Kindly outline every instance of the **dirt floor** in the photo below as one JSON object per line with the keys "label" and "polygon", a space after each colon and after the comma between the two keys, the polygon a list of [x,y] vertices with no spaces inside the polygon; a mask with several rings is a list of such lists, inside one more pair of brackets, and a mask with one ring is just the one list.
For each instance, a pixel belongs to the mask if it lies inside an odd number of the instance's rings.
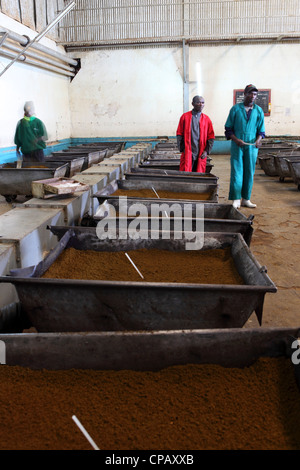
{"label": "dirt floor", "polygon": [[[256,209],[240,208],[241,212],[247,215],[254,214],[254,220],[253,224],[254,232],[250,248],[260,264],[267,267],[268,274],[279,290],[274,294],[266,294],[263,313],[262,326],[267,327],[294,327],[300,324],[299,312],[300,298],[300,238],[299,234],[300,222],[300,192],[292,181],[288,179],[281,183],[278,177],[267,176],[261,168],[257,165],[251,201],[257,204]],[[230,175],[230,155],[212,155],[212,173],[219,177],[219,203],[229,203],[228,194]],[[0,195],[0,214],[12,209],[13,205],[6,202],[4,197]],[[259,326],[256,316],[252,314],[245,327],[250,328]],[[13,204],[19,204],[24,202],[27,198],[19,196]]]}
{"label": "dirt floor", "polygon": [[[269,276],[276,285],[278,290],[276,294],[266,294],[263,313],[262,327],[292,327],[300,325],[299,311],[300,299],[300,194],[295,183],[290,178],[281,183],[278,177],[267,176],[257,164],[251,201],[257,204],[255,209],[241,208],[241,212],[247,215],[254,214],[253,226],[254,231],[251,243],[251,250],[260,264],[267,267],[267,272]],[[230,175],[230,155],[214,155],[212,173],[219,177],[219,203],[228,203],[228,194]],[[244,327],[258,327],[259,325],[254,313]]]}

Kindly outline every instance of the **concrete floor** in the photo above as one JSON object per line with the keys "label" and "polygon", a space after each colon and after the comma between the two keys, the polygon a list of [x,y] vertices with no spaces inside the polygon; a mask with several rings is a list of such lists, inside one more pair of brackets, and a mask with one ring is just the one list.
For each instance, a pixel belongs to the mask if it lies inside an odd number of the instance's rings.
{"label": "concrete floor", "polygon": [[[260,264],[267,267],[269,276],[278,288],[278,292],[274,294],[266,294],[263,313],[262,327],[300,327],[300,238],[299,234],[300,222],[300,192],[292,181],[287,179],[283,182],[279,182],[279,178],[268,176],[257,166],[251,200],[257,204],[257,208],[253,209],[241,208],[241,212],[247,215],[254,214],[254,232],[250,248]],[[213,168],[212,173],[219,177],[219,203],[228,203],[228,194],[230,174],[230,155],[212,155]],[[12,205],[7,203],[4,197],[0,196],[0,214],[12,209]],[[260,326],[254,313],[244,327],[251,328]],[[14,202],[21,203],[27,199],[21,196]]]}
{"label": "concrete floor", "polygon": [[[288,179],[284,182],[280,182],[278,177],[271,177],[266,175],[257,164],[251,200],[258,205],[256,209],[240,208],[241,212],[247,215],[254,214],[253,226],[254,230],[250,248],[259,263],[267,267],[269,276],[276,285],[278,290],[276,294],[266,294],[263,313],[262,327],[300,327],[300,192],[292,181]],[[228,195],[230,175],[230,155],[212,155],[214,167],[211,172],[219,177],[219,203],[228,203]],[[256,316],[252,314],[245,327],[259,327]]]}

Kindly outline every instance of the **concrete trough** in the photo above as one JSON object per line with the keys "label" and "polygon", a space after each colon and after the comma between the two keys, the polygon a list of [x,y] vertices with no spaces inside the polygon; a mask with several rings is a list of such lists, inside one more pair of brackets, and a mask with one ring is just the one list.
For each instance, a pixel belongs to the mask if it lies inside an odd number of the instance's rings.
{"label": "concrete trough", "polygon": [[50,225],[65,225],[65,217],[62,208],[54,208],[26,207],[21,205],[1,215],[0,216],[0,222],[1,230],[0,245],[5,244],[13,244],[15,248],[17,266],[23,268],[39,262],[48,254],[50,250],[56,246],[57,242],[56,237],[46,227]]}
{"label": "concrete trough", "polygon": [[[65,177],[68,170],[68,163],[61,164],[42,162],[41,163],[29,162],[23,162],[21,168],[11,167],[11,164],[5,164],[0,166],[0,194],[6,198],[7,202],[11,202],[17,195],[31,195],[32,191],[31,182],[45,179]],[[14,161],[14,166],[17,164]]]}
{"label": "concrete trough", "polygon": [[127,149],[129,150],[125,150],[116,155],[113,156],[116,157],[122,157],[129,158],[131,162],[132,167],[133,166],[142,162],[143,160],[144,162],[144,151],[140,151],[132,149]]}
{"label": "concrete trough", "polygon": [[171,210],[165,213],[165,206],[161,206],[158,214],[153,212],[153,208],[149,203],[146,207],[147,211],[147,216],[142,215],[128,216],[130,205],[122,212],[117,205],[114,212],[118,212],[119,216],[109,213],[108,209],[106,204],[100,205],[93,217],[93,222],[90,226],[96,226],[100,221],[110,223],[107,217],[114,217],[113,223],[115,223],[117,230],[127,228],[135,231],[139,230],[150,236],[151,232],[158,230],[160,234],[178,232],[183,234],[187,230],[191,231],[195,233],[199,229],[205,232],[214,232],[221,233],[225,232],[232,233],[240,233],[243,237],[248,246],[250,246],[253,232],[253,215],[246,216],[230,204],[202,204],[203,210],[202,218],[200,218],[195,205],[191,205],[191,209],[190,213],[186,213],[184,204],[176,206],[174,214]]}
{"label": "concrete trough", "polygon": [[[210,330],[173,330],[118,332],[43,333],[0,334],[1,349],[0,354],[1,363],[10,366],[18,366],[38,370],[68,370],[72,369],[157,371],[173,366],[191,364],[214,364],[226,367],[249,367],[261,357],[279,358],[284,357],[292,359],[292,355],[295,351],[293,346],[299,336],[299,328],[284,327],[280,328],[246,328]],[[299,385],[299,366],[292,365],[295,369],[295,379]]]}
{"label": "concrete trough", "polygon": [[116,170],[114,174],[118,173],[118,177],[122,179],[126,170],[125,168],[126,162],[114,161],[110,162],[110,158],[109,158],[98,164],[93,165],[87,169],[82,172],[82,174],[90,175],[101,174],[106,174],[111,173],[115,170]]}
{"label": "concrete trough", "polygon": [[99,204],[97,199],[93,197],[94,195],[106,186],[109,182],[109,174],[96,174],[94,175],[81,173],[74,176],[74,180],[79,182],[85,185],[89,185],[89,210],[87,211],[88,215],[92,216],[95,214]]}
{"label": "concrete trough", "polygon": [[27,208],[45,208],[58,209],[62,211],[64,215],[64,224],[69,226],[72,225],[78,225],[86,213],[90,211],[91,198],[88,191],[83,191],[71,196],[56,196],[52,198],[41,199],[37,198],[33,198],[23,203],[23,206]]}
{"label": "concrete trough", "polygon": [[108,159],[104,160],[110,164],[108,165],[113,165],[117,164],[118,165],[120,164],[122,168],[122,172],[123,174],[130,169],[133,164],[133,158],[129,157],[117,156],[113,156]]}
{"label": "concrete trough", "polygon": [[[179,201],[187,203],[191,202],[206,203],[218,203],[218,184],[198,182],[194,182],[190,183],[173,181],[155,181],[155,185],[153,181],[144,179],[146,180],[117,180],[113,181],[105,188],[94,196],[98,198],[100,204],[106,200],[110,201],[115,199],[119,200],[119,196],[113,194],[118,190],[125,191],[135,190],[138,191],[148,189],[153,193],[153,197],[133,196],[128,192],[127,200],[131,200],[137,202],[141,202],[145,200],[152,202],[161,202],[159,203]],[[167,198],[157,197],[158,191],[167,191],[171,196]],[[191,199],[180,199],[180,196],[176,196],[181,193],[186,193],[191,194]],[[203,195],[203,199],[200,199],[199,195]],[[195,198],[193,200],[193,194],[195,194]],[[205,196],[207,199],[203,200]]]}
{"label": "concrete trough", "polygon": [[108,182],[121,178],[122,174],[120,165],[116,165],[112,166],[103,162],[100,163],[89,168],[81,172],[81,175],[90,176],[99,176],[97,177],[105,176],[108,178]]}
{"label": "concrete trough", "polygon": [[41,333],[49,332],[134,331],[233,328],[242,328],[254,311],[260,324],[262,320],[264,298],[267,293],[275,293],[277,288],[268,276],[265,268],[258,263],[240,234],[228,234],[206,233],[201,250],[211,250],[229,247],[236,268],[244,281],[244,285],[202,284],[150,282],[125,282],[117,281],[56,279],[40,278],[43,274],[66,248],[72,247],[78,250],[113,251],[125,252],[142,248],[149,250],[154,248],[175,251],[186,251],[187,239],[177,240],[160,240],[156,239],[134,240],[115,239],[111,240],[99,239],[95,229],[78,227],[70,228],[54,226],[49,229],[59,237],[59,243],[41,263],[28,269],[15,270],[11,276],[0,277],[0,282],[12,283],[15,287],[22,307],[23,314],[37,331]]}

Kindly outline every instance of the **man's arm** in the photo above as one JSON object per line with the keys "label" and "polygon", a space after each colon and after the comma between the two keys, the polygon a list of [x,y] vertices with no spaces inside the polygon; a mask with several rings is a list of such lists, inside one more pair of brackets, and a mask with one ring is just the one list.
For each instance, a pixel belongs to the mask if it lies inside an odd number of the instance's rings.
{"label": "man's arm", "polygon": [[179,151],[182,152],[184,151],[184,136],[182,135],[178,135],[176,136],[177,140],[177,146]]}

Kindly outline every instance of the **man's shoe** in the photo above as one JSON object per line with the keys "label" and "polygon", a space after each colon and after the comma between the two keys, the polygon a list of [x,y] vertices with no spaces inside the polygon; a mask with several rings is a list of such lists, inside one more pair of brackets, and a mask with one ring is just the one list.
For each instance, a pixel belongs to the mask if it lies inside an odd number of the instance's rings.
{"label": "man's shoe", "polygon": [[253,203],[249,200],[242,199],[242,203],[241,201],[242,206],[250,208],[254,208],[257,207],[256,204]]}
{"label": "man's shoe", "polygon": [[232,205],[233,205],[234,208],[240,208],[241,203],[240,200],[234,200]]}

